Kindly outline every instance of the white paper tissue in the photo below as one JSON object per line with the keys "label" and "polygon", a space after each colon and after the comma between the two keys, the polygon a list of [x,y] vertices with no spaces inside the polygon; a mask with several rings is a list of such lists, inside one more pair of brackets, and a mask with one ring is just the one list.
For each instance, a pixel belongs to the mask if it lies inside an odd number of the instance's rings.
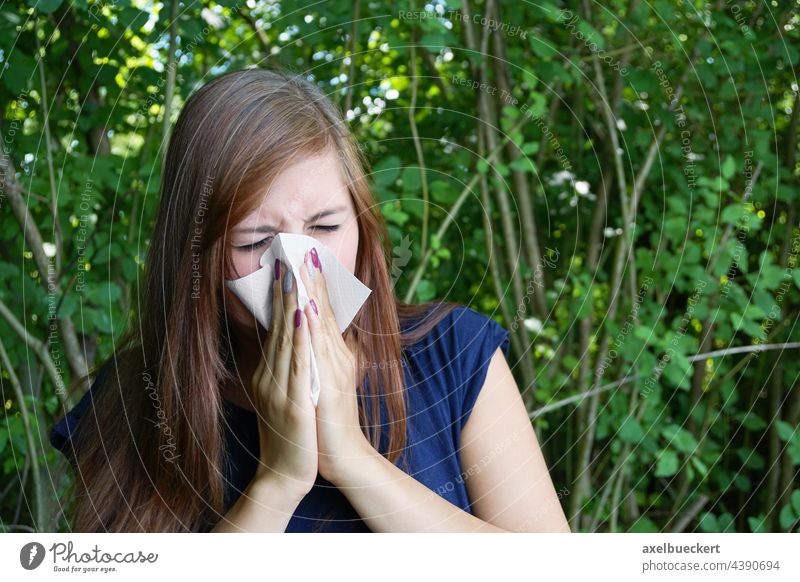
{"label": "white paper tissue", "polygon": [[[333,252],[318,240],[310,236],[284,233],[280,233],[272,240],[269,248],[262,255],[259,261],[261,268],[242,278],[225,281],[226,285],[247,307],[265,329],[269,328],[271,317],[275,259],[277,258],[292,271],[297,289],[299,308],[304,309],[310,298],[300,275],[300,271],[305,253],[315,246],[322,265],[322,271],[326,279],[330,300],[340,332],[344,332],[372,292],[343,265],[338,260]],[[320,389],[320,381],[313,346],[310,353],[311,367],[311,399],[316,408]],[[319,298],[315,304],[320,305]]]}

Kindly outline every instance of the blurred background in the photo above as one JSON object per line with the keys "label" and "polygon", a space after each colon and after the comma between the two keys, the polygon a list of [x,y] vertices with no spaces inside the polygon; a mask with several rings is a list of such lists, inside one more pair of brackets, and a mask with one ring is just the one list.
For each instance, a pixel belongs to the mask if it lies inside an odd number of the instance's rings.
{"label": "blurred background", "polygon": [[414,302],[454,300],[492,317],[512,332],[509,358],[567,515],[575,531],[797,531],[800,520],[800,330],[800,201],[798,159],[800,3],[733,0],[482,1],[478,2],[296,1],[15,0],[0,5],[0,134],[0,356],[3,414],[0,418],[0,531],[67,531],[58,497],[73,474],[65,460],[47,441],[49,428],[88,388],[75,380],[109,355],[135,305],[158,197],[161,165],[171,125],[190,93],[222,72],[250,66],[288,67],[313,79],[342,109],[370,161],[374,191],[393,236],[392,274],[398,296]]}

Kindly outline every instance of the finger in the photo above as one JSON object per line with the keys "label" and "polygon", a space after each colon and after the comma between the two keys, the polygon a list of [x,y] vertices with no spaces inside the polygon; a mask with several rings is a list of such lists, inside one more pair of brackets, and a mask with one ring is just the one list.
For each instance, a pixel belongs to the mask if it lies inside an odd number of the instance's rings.
{"label": "finger", "polygon": [[276,259],[274,267],[275,276],[273,277],[271,289],[271,313],[267,331],[267,336],[265,344],[262,348],[261,359],[254,375],[254,379],[260,391],[266,391],[273,381],[276,337],[275,330],[279,328],[282,317],[282,299],[280,291],[280,283],[279,276],[281,269],[280,261]]}
{"label": "finger", "polygon": [[[266,336],[261,346],[261,352],[258,365],[253,376],[256,381],[260,382],[262,377],[269,369],[266,365],[268,361],[271,361],[274,353],[274,341],[273,343],[275,324],[281,300],[280,295],[275,292],[275,287],[276,277],[273,277],[270,301],[272,305],[271,311],[270,320],[267,324],[266,332]],[[275,272],[279,273],[280,264],[276,258],[275,267]]]}
{"label": "finger", "polygon": [[268,332],[268,350],[267,354],[269,362],[274,362],[276,347],[276,330],[281,330],[283,309],[282,286],[282,281],[280,277],[283,267],[279,259],[275,259],[274,274],[272,282],[272,301],[271,299],[272,306],[270,324]]}
{"label": "finger", "polygon": [[262,377],[262,390],[267,390],[271,386],[277,385],[280,386],[280,382],[278,378],[277,361],[278,345],[280,341],[280,333],[283,327],[284,315],[284,303],[282,289],[282,280],[281,275],[285,268],[277,258],[274,267],[274,275],[271,288],[272,298],[272,307],[268,340],[268,345],[264,370]]}
{"label": "finger", "polygon": [[318,357],[318,365],[325,360],[329,351],[329,328],[326,321],[321,316],[321,310],[318,301],[321,289],[319,286],[320,272],[313,266],[310,253],[306,253],[301,271],[301,278],[306,286],[309,296],[309,301],[303,310],[307,322],[311,346]]}
{"label": "finger", "polygon": [[289,374],[293,348],[294,324],[294,313],[297,308],[297,287],[292,273],[285,265],[281,263],[280,281],[281,285],[280,294],[282,298],[282,321],[280,327],[276,329],[275,363],[276,369],[276,382],[285,395],[288,389]]}
{"label": "finger", "polygon": [[327,283],[327,279],[322,269],[321,261],[315,247],[311,247],[310,256],[311,268],[313,272],[314,295],[323,327],[327,329],[331,334],[340,333],[339,329],[331,303]]}
{"label": "finger", "polygon": [[309,410],[314,407],[310,397],[311,383],[310,338],[307,317],[301,309],[295,309],[295,314],[293,318],[294,329],[293,344],[293,356],[291,362],[288,386],[288,395],[291,401],[295,403],[302,409]]}

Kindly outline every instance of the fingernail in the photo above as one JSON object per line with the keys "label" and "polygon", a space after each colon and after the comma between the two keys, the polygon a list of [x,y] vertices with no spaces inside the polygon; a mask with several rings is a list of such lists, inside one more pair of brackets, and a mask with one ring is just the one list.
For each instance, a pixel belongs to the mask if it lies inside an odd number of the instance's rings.
{"label": "fingernail", "polygon": [[312,261],[314,266],[319,269],[320,273],[322,270],[321,262],[315,247],[312,247],[311,252]]}
{"label": "fingernail", "polygon": [[314,300],[312,299],[311,298],[310,303],[312,308],[315,314],[319,314],[317,306]]}
{"label": "fingernail", "polygon": [[295,328],[300,327],[300,326],[302,319],[302,311],[298,308],[295,313]]}
{"label": "fingernail", "polygon": [[275,265],[274,269],[275,273],[275,280],[281,279],[280,278],[280,260],[276,258],[275,261]]}
{"label": "fingernail", "polygon": [[284,277],[283,286],[284,293],[290,293],[292,290],[292,276],[291,271],[287,270]]}
{"label": "fingernail", "polygon": [[306,252],[304,256],[304,261],[306,268],[306,270],[309,276],[309,279],[313,281],[315,277],[315,270],[309,266],[308,260],[309,256],[309,252]]}

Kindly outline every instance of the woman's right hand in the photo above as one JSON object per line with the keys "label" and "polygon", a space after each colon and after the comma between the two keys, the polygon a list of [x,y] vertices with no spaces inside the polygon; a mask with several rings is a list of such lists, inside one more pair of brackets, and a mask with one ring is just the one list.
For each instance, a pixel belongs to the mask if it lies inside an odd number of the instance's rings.
{"label": "woman's right hand", "polygon": [[316,426],[316,412],[310,396],[311,377],[310,370],[310,333],[304,312],[298,309],[297,286],[292,274],[280,261],[276,260],[275,271],[280,274],[273,281],[272,317],[260,362],[253,376],[254,401],[259,420],[260,461],[255,478],[266,477],[283,484],[302,498],[314,485],[318,470],[318,460]]}

